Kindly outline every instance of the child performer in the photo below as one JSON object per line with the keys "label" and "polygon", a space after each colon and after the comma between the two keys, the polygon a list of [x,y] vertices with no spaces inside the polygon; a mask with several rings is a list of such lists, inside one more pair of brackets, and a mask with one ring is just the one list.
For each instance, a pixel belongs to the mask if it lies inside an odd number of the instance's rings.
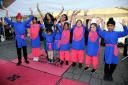
{"label": "child performer", "polygon": [[91,72],[92,72],[92,73],[96,71],[98,64],[99,49],[99,37],[97,31],[96,32],[97,24],[96,23],[92,23],[90,26],[88,38],[87,49],[86,53],[87,51],[86,56],[86,66],[85,70],[86,72],[89,68],[91,64],[93,64],[93,68]]}
{"label": "child performer", "polygon": [[54,50],[54,59],[55,61],[59,61],[60,59],[59,60],[60,54],[60,50],[59,43],[61,39],[61,35],[62,31],[56,26],[57,22],[56,18],[54,21],[54,32],[55,30],[54,42],[53,46]]}
{"label": "child performer", "polygon": [[37,21],[37,17],[34,17],[32,21],[32,24],[27,26],[29,27],[27,28],[30,28],[30,35],[32,50],[32,56],[34,57],[33,60],[34,61],[38,61],[39,60],[40,52],[40,38],[39,34],[40,28],[44,28],[44,25],[42,24],[38,24]]}
{"label": "child performer", "polygon": [[60,48],[60,60],[61,60],[60,64],[63,65],[64,61],[66,61],[66,65],[70,64],[69,63],[70,53],[69,55],[70,46],[70,42],[69,44],[70,40],[70,27],[68,22],[65,22],[63,28],[61,26],[57,25],[57,26],[60,30],[62,32],[61,39],[59,44]]}
{"label": "child performer", "polygon": [[22,20],[22,16],[21,13],[18,13],[16,17],[16,22],[13,22],[7,18],[8,16],[8,12],[6,9],[6,14],[5,21],[14,27],[15,32],[16,36],[15,34],[16,38],[16,45],[18,58],[18,62],[17,65],[20,65],[22,63],[21,60],[22,55],[21,54],[21,47],[23,50],[23,55],[26,63],[28,64],[29,62],[27,58],[27,49],[26,44],[27,46],[25,35],[26,25],[30,23],[31,22],[33,18],[32,14],[32,10],[29,11],[31,11],[31,15],[29,19],[25,21],[20,21]]}
{"label": "child performer", "polygon": [[107,27],[108,31],[104,31],[100,30],[99,26],[97,31],[100,36],[104,38],[105,44],[104,59],[105,64],[104,67],[104,78],[102,79],[109,81],[113,81],[113,79],[112,75],[115,70],[116,67],[118,63],[118,49],[117,44],[118,38],[123,37],[127,35],[127,27],[123,24],[125,23],[122,23],[124,30],[123,32],[118,32],[114,31],[115,25],[115,20],[114,22],[113,18],[109,18],[109,19],[107,23]]}
{"label": "child performer", "polygon": [[73,61],[72,66],[75,66],[78,60],[79,64],[79,68],[83,67],[82,66],[82,65],[84,58],[85,42],[84,37],[85,30],[85,26],[83,24],[82,26],[82,21],[81,20],[77,20],[76,25],[74,25],[72,29],[73,33],[72,46],[72,59]]}
{"label": "child performer", "polygon": [[48,59],[49,63],[53,63],[53,45],[55,33],[51,30],[53,29],[46,29],[46,33],[42,33],[42,36],[46,38],[46,49],[48,53]]}

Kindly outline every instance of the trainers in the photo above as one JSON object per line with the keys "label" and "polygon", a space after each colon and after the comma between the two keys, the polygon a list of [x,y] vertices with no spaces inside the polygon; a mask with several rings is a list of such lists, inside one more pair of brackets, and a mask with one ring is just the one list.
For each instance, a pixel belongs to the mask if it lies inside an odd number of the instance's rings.
{"label": "trainers", "polygon": [[36,57],[35,58],[34,56],[33,61],[36,61]]}
{"label": "trainers", "polygon": [[72,67],[76,66],[76,63],[74,61],[72,64]]}
{"label": "trainers", "polygon": [[37,62],[39,59],[39,57],[36,57],[35,61]]}
{"label": "trainers", "polygon": [[97,70],[95,69],[93,69],[92,68],[91,73],[93,73]]}
{"label": "trainers", "polygon": [[19,62],[16,64],[17,66],[21,65],[21,62]]}
{"label": "trainers", "polygon": [[50,63],[53,63],[53,59],[51,59]]}
{"label": "trainers", "polygon": [[69,65],[69,63],[70,62],[66,61],[66,65]]}
{"label": "trainers", "polygon": [[79,63],[79,68],[82,68],[82,63]]}
{"label": "trainers", "polygon": [[88,67],[86,67],[85,70],[86,71],[90,70],[90,68]]}
{"label": "trainers", "polygon": [[109,77],[108,74],[104,74],[103,80],[108,81],[109,81]]}
{"label": "trainers", "polygon": [[29,64],[29,61],[27,60],[24,62],[27,64]]}
{"label": "trainers", "polygon": [[113,79],[112,75],[109,75],[109,76],[108,80],[111,81],[113,81]]}
{"label": "trainers", "polygon": [[61,60],[60,65],[63,65],[64,62],[62,61]]}

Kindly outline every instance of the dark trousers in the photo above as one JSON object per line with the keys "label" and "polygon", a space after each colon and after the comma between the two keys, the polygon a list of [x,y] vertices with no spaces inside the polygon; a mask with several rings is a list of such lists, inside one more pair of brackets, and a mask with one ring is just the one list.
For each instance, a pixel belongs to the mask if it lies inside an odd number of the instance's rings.
{"label": "dark trousers", "polygon": [[18,62],[21,62],[22,54],[21,49],[23,50],[23,55],[26,62],[27,60],[27,47],[26,46],[22,46],[22,47],[23,48],[18,48],[17,42],[16,40],[16,45],[18,58]]}
{"label": "dark trousers", "polygon": [[106,64],[105,62],[104,71],[104,75],[107,76],[112,76],[112,75],[116,68],[117,64]]}
{"label": "dark trousers", "polygon": [[125,38],[125,42],[124,47],[123,56],[127,56],[127,40],[128,38]]}

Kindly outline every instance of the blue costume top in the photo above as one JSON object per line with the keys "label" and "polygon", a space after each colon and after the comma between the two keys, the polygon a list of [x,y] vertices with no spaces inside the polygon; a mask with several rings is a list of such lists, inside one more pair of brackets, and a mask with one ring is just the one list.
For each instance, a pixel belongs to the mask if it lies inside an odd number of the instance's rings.
{"label": "blue costume top", "polygon": [[105,45],[104,57],[105,63],[110,64],[117,64],[118,62],[118,55],[115,55],[116,51],[115,53],[116,49],[115,48],[117,45],[118,38],[123,37],[127,35],[127,31],[128,31],[126,26],[123,26],[124,30],[123,32],[118,32],[114,31],[110,32],[106,31],[102,31],[98,26],[98,30],[97,31],[100,36],[104,38],[104,40],[106,47]]}
{"label": "blue costume top", "polygon": [[49,35],[45,33],[42,33],[42,36],[45,37],[46,41],[45,40],[46,44],[46,50],[53,50],[53,45],[55,33],[54,32]]}
{"label": "blue costume top", "polygon": [[68,36],[62,36],[62,34],[64,31],[62,27],[58,24],[57,25],[58,29],[60,30],[61,36],[61,40],[63,39],[62,38],[66,39],[67,38],[68,38],[66,42],[61,42],[63,41],[60,42],[60,50],[61,50],[65,51],[70,50],[70,42],[69,44],[70,34],[70,30],[64,30],[69,33],[69,34],[66,35]]}
{"label": "blue costume top", "polygon": [[54,41],[54,45],[52,46],[54,46],[54,50],[59,50],[60,48],[58,46],[59,42],[61,39],[62,30],[58,27],[60,25],[57,25],[56,28],[60,29],[55,31]]}
{"label": "blue costume top", "polygon": [[[81,40],[76,40],[72,39],[72,49],[77,50],[84,50],[85,48],[85,38],[84,40],[85,27],[83,24],[82,27],[83,31]],[[75,30],[77,26],[75,24],[71,30],[72,32],[73,30],[73,37],[75,35],[74,30]]]}
{"label": "blue costume top", "polygon": [[[31,39],[31,44],[32,48],[39,48],[40,46],[40,37],[38,32],[38,36],[34,39]],[[39,26],[42,30],[44,28],[44,24],[39,24]],[[30,28],[30,24],[26,26],[28,27],[26,28]],[[35,28],[36,30],[36,27]]]}
{"label": "blue costume top", "polygon": [[33,16],[29,16],[31,17],[27,20],[22,22],[13,22],[7,18],[5,16],[5,21],[9,24],[14,27],[15,32],[16,36],[16,40],[18,48],[22,48],[20,47],[25,46],[28,45],[26,43],[26,39],[21,36],[25,36],[26,26],[26,25],[30,23],[34,17]]}
{"label": "blue costume top", "polygon": [[[89,30],[89,33],[87,45],[87,55],[92,56],[94,57],[98,55],[99,49],[99,37],[97,33],[98,32],[92,32],[92,37]],[[94,39],[94,41],[92,41],[91,37],[95,38]]]}

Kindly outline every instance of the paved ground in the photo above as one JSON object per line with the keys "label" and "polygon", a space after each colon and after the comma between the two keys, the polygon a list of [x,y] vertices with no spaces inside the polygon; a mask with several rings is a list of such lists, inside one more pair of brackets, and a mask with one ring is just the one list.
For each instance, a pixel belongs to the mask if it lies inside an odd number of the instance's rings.
{"label": "paved ground", "polygon": [[[62,78],[66,78],[82,82],[87,83],[90,85],[128,85],[128,59],[127,59],[123,61],[121,61],[122,57],[123,59],[122,52],[123,52],[122,48],[119,48],[119,55],[120,60],[115,72],[114,73],[114,81],[112,82],[108,82],[104,81],[102,77],[103,77],[103,68],[104,68],[103,64],[103,60],[102,55],[103,57],[103,51],[104,47],[101,47],[101,56],[99,58],[99,67],[95,74],[90,74],[90,72],[84,72],[84,67],[86,66],[82,65],[85,66],[81,69],[78,68],[78,66],[74,67],[70,67],[63,75]],[[4,59],[5,60],[10,61],[16,58],[17,55],[16,54],[15,41],[11,40],[11,41],[0,42],[0,59]],[[30,43],[28,41],[28,53],[32,52],[31,51]],[[41,48],[43,48],[43,42],[41,42]]]}

